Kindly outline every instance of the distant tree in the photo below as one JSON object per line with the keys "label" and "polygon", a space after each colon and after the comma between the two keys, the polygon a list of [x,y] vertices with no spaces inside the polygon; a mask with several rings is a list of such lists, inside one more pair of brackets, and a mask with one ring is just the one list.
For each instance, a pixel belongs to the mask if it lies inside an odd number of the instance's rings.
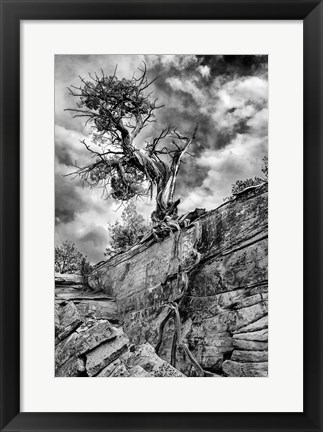
{"label": "distant tree", "polygon": [[74,243],[69,241],[64,241],[62,245],[55,247],[55,271],[61,273],[71,273],[79,271],[80,267],[80,263],[83,256]]}
{"label": "distant tree", "polygon": [[232,195],[234,195],[240,192],[241,192],[248,187],[258,185],[264,182],[264,181],[262,178],[258,177],[255,176],[254,178],[250,178],[243,180],[237,180],[232,186],[232,190],[231,188]]}
{"label": "distant tree", "polygon": [[[151,84],[159,77],[149,81],[147,76],[146,64],[139,68],[139,76],[133,75],[131,79],[118,78],[115,71],[113,75],[107,76],[102,70],[100,75],[89,75],[89,79],[80,78],[82,85],[69,87],[70,94],[77,99],[77,108],[68,109],[77,117],[81,117],[92,126],[92,141],[94,147],[82,140],[82,143],[93,158],[93,162],[88,165],[80,167],[75,164],[77,169],[73,174],[79,177],[84,185],[102,188],[104,198],[111,196],[115,199],[121,201],[128,201],[134,197],[149,195],[152,199],[155,190],[156,207],[151,216],[155,229],[162,229],[162,225],[177,220],[178,216],[177,208],[180,200],[174,197],[177,176],[184,154],[188,154],[188,150],[195,138],[197,126],[190,135],[186,136],[171,126],[165,128],[149,141],[140,142],[139,134],[149,123],[156,122],[155,112],[163,106],[157,105],[157,99],[152,98]],[[121,231],[117,225],[115,232]]]}
{"label": "distant tree", "polygon": [[88,280],[89,276],[93,269],[93,266],[89,262],[86,256],[81,253],[73,242],[69,241],[64,241],[62,245],[55,247],[55,272],[63,274],[66,273],[77,273],[81,275],[84,286],[88,288]]}
{"label": "distant tree", "polygon": [[79,270],[80,268],[80,272],[82,279],[83,284],[88,287],[89,285],[88,280],[89,282],[89,276],[91,273],[93,269],[93,267],[88,261],[86,256],[82,256],[80,263]]}
{"label": "distant tree", "polygon": [[116,253],[124,251],[131,246],[138,242],[140,238],[149,232],[149,225],[145,223],[145,220],[142,215],[138,214],[134,202],[130,201],[126,206],[121,215],[122,221],[121,223],[118,221],[113,224],[109,224],[108,229],[110,237],[110,244],[104,254],[107,258]]}
{"label": "distant tree", "polygon": [[261,170],[263,174],[263,177],[259,177],[255,176],[255,177],[242,180],[237,180],[232,186],[231,192],[232,194],[230,197],[224,198],[224,202],[225,201],[232,199],[234,195],[235,195],[242,191],[251,186],[256,186],[267,181],[268,181],[268,157],[264,156],[262,160],[263,164]]}

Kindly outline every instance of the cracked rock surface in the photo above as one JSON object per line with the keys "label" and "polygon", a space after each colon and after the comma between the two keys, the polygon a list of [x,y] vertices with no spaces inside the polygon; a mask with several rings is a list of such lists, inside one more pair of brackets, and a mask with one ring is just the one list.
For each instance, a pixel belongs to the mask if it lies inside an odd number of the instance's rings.
{"label": "cracked rock surface", "polygon": [[93,316],[82,318],[73,301],[59,301],[55,306],[55,328],[56,336],[55,359],[55,377],[182,377],[186,377],[182,373],[160,358],[155,352],[154,348],[147,343],[139,346],[133,346],[120,325],[112,324],[109,320],[99,319]]}
{"label": "cracked rock surface", "polygon": [[174,319],[169,319],[163,328],[162,342],[155,351],[161,325],[168,311],[166,306],[180,294],[178,275],[181,268],[189,263],[194,247],[201,255],[200,263],[188,273],[188,288],[179,308],[182,324],[182,338],[202,368],[215,376],[236,377],[264,377],[268,374],[268,185],[264,184],[239,194],[236,198],[209,212],[198,214],[194,224],[181,229],[180,235],[167,236],[161,243],[152,242],[137,245],[128,251],[114,257],[96,267],[96,278],[89,281],[92,288],[102,293],[96,294],[82,293],[68,286],[56,291],[55,323],[56,333],[56,376],[139,377],[170,376],[174,377],[197,376],[196,371],[181,348],[174,351],[175,328]]}

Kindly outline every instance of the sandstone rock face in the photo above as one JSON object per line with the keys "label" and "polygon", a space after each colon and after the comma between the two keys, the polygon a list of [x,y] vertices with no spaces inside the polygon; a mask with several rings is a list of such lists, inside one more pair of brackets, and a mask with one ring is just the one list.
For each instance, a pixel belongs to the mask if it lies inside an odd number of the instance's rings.
{"label": "sandstone rock face", "polygon": [[63,364],[70,358],[76,356],[80,356],[92,350],[103,342],[115,339],[117,335],[115,330],[108,321],[103,321],[97,322],[90,320],[81,325],[77,330],[57,345],[55,353],[55,366],[59,367]]}
{"label": "sandstone rock face", "polygon": [[248,351],[244,351],[234,350],[231,357],[231,360],[239,362],[268,362],[268,351],[264,350],[265,351],[253,351],[255,350]]}
{"label": "sandstone rock face", "polygon": [[[109,320],[110,322],[117,323],[119,318],[116,301],[112,298],[103,293],[83,292],[85,291],[74,287],[62,287],[60,284],[55,290],[55,294],[56,304],[64,305],[65,304],[73,304],[82,319],[92,317],[92,318]],[[62,324],[63,328],[64,324]]]}
{"label": "sandstone rock face", "polygon": [[184,377],[186,376],[156,355],[153,347],[150,344],[146,343],[139,346],[133,351],[131,356],[128,358],[127,365],[133,371],[137,366],[139,366],[148,373],[152,376],[157,377]]}
{"label": "sandstone rock face", "polygon": [[242,363],[230,360],[226,360],[222,366],[224,371],[228,376],[239,377],[266,377],[268,374],[268,363],[264,362],[258,363],[255,362],[251,363]]}
{"label": "sandstone rock face", "polygon": [[83,281],[82,278],[80,274],[64,273],[55,273],[55,284],[58,285],[83,285]]}
{"label": "sandstone rock face", "polygon": [[81,317],[76,306],[73,302],[57,301],[55,307],[56,346],[55,351],[55,377],[152,377],[157,376],[164,377],[185,376],[155,354],[154,348],[148,345],[135,347],[130,345],[129,339],[120,326],[114,326],[110,321],[88,317]]}
{"label": "sandstone rock face", "polygon": [[201,257],[199,264],[188,273],[188,289],[180,305],[183,340],[204,370],[226,376],[266,376],[268,365],[268,273],[268,198],[267,183],[247,190],[215,210],[201,215],[179,234],[175,233],[157,244],[154,240],[136,246],[127,252],[116,256],[96,268],[96,277],[90,280],[90,285],[114,296],[123,328],[131,343],[137,345],[149,344],[155,347],[159,339],[161,325],[163,329],[162,341],[157,348],[159,356],[187,376],[197,376],[196,369],[181,346],[176,348],[174,318],[163,324],[169,310],[168,306],[181,292],[180,271],[190,265],[197,250]]}
{"label": "sandstone rock face", "polygon": [[118,337],[113,340],[109,340],[95,348],[86,355],[86,361],[87,371],[90,376],[94,376],[109,364],[113,361],[117,359],[120,355],[126,351],[129,345],[129,340],[121,330],[120,332],[116,333]]}
{"label": "sandstone rock face", "polygon": [[56,306],[55,311],[55,329],[56,343],[64,339],[83,322],[78,310],[74,304],[69,302],[65,304],[63,303],[62,307]]}
{"label": "sandstone rock face", "polygon": [[[55,321],[56,341],[55,360],[57,376],[130,377],[183,377],[187,376],[264,377],[268,374],[268,221],[267,213],[268,201],[267,183],[247,190],[211,212],[198,212],[190,217],[187,226],[167,237],[159,243],[152,239],[136,246],[130,250],[96,266],[95,275],[89,282],[96,293],[85,293],[70,286],[56,289]],[[185,296],[177,300],[185,286]],[[179,305],[177,316],[174,307],[175,303]],[[180,341],[178,334],[180,321]]]}
{"label": "sandstone rock face", "polygon": [[153,376],[152,374],[148,372],[143,368],[139,365],[137,365],[129,369],[130,376],[135,377],[146,377]]}
{"label": "sandstone rock face", "polygon": [[84,318],[92,316],[98,319],[105,319],[111,321],[109,322],[118,323],[119,317],[117,310],[116,302],[109,299],[103,299],[89,298],[91,299],[73,300],[81,316]]}
{"label": "sandstone rock face", "polygon": [[64,363],[56,370],[56,376],[59,377],[68,377],[85,376],[85,360],[76,356],[73,356]]}
{"label": "sandstone rock face", "polygon": [[96,376],[97,377],[109,377],[113,373],[116,368],[122,364],[122,362],[118,357],[117,359],[109,364],[100,371]]}

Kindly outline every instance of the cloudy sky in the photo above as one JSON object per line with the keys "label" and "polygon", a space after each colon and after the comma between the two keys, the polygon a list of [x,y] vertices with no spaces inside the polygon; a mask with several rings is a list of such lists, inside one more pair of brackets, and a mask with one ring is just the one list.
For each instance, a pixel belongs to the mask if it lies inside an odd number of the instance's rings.
{"label": "cloudy sky", "polygon": [[[223,198],[230,195],[231,186],[236,180],[261,175],[262,159],[268,152],[268,79],[267,56],[137,55],[58,55],[55,59],[55,139],[56,219],[55,241],[57,246],[65,240],[72,240],[93,263],[103,260],[103,253],[108,243],[107,224],[115,222],[121,215],[123,207],[112,199],[103,200],[100,190],[83,189],[79,180],[64,176],[71,172],[75,161],[80,165],[89,163],[89,155],[80,140],[89,140],[89,129],[80,118],[74,119],[71,112],[63,109],[75,107],[76,99],[68,95],[67,86],[80,84],[79,76],[85,77],[102,69],[107,75],[112,74],[117,64],[117,77],[130,79],[135,70],[145,61],[151,78],[161,75],[153,85],[158,102],[166,106],[156,112],[158,123],[142,132],[137,138],[138,143],[158,134],[162,128],[170,124],[185,134],[189,134],[198,122],[199,127],[196,140],[191,150],[195,157],[186,156],[180,171],[176,192],[181,199],[179,211],[184,212],[200,207],[210,210],[223,203]],[[137,201],[137,209],[148,220],[155,203],[148,200]]]}

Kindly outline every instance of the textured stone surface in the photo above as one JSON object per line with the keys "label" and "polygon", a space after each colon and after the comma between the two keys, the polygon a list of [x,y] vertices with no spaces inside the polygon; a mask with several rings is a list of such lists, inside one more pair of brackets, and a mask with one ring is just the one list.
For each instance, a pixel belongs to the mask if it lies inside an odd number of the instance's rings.
{"label": "textured stone surface", "polygon": [[155,352],[154,348],[149,344],[147,343],[137,347],[129,358],[127,364],[128,368],[132,368],[139,365],[147,372],[156,377],[186,377],[184,375],[165,361],[162,360]]}
{"label": "textured stone surface", "polygon": [[55,284],[58,285],[83,285],[83,283],[82,278],[80,274],[66,273],[55,273]]}
{"label": "textured stone surface", "polygon": [[60,366],[70,358],[76,355],[79,356],[91,350],[104,341],[115,338],[116,334],[111,325],[107,320],[102,322],[94,322],[92,326],[91,323],[86,323],[82,325],[73,333],[56,346],[55,355],[55,364],[56,368]]}
{"label": "textured stone surface", "polygon": [[[263,186],[221,207],[197,220],[198,228],[190,229],[188,234],[182,234],[179,248],[189,255],[189,249],[193,247],[194,234],[199,236],[198,249],[202,256],[201,264],[189,274],[189,288],[181,309],[182,320],[189,323],[189,328],[185,330],[185,339],[192,353],[204,368],[221,373],[223,361],[231,355],[234,348],[232,334],[260,330],[268,327],[268,307],[267,290],[268,272],[267,211],[267,188]],[[165,298],[171,299],[171,293],[176,293],[176,279],[169,278],[165,281],[164,274],[159,271],[161,265],[168,269],[170,264],[162,261],[157,265],[149,264],[155,260],[155,246],[139,253],[137,258],[150,266],[143,276],[144,280],[138,289],[134,283],[131,296],[127,300],[127,307],[119,306],[124,320],[124,329],[134,343],[150,342],[154,346],[157,339],[159,326],[168,311],[162,306]],[[170,363],[172,342],[174,335],[174,324],[171,319],[164,328],[162,344],[159,351],[160,356]],[[194,371],[184,353],[179,348],[175,354],[176,366],[187,375],[194,375]],[[160,245],[161,251],[172,252],[170,237]],[[171,268],[175,269],[178,261],[177,255]],[[124,301],[122,296],[117,294],[117,303]],[[262,345],[260,349],[267,349],[267,345]],[[157,276],[147,278],[145,274]],[[150,293],[155,294],[149,298]]]}
{"label": "textured stone surface", "polygon": [[[93,288],[103,291],[93,300],[75,292],[63,293],[56,290],[58,299],[74,301],[82,319],[102,317],[113,320],[118,315],[124,331],[134,346],[134,354],[128,348],[117,357],[120,361],[113,370],[125,377],[135,367],[140,366],[146,373],[156,374],[150,367],[156,355],[156,365],[165,360],[164,369],[172,372],[172,364],[187,376],[196,376],[196,371],[181,348],[175,348],[174,337],[175,328],[173,318],[169,319],[163,329],[162,341],[158,350],[158,355],[154,352],[161,326],[169,311],[168,304],[178,296],[182,288],[179,270],[192,263],[195,249],[201,254],[201,261],[188,275],[188,288],[180,306],[183,340],[202,367],[210,372],[227,376],[267,376],[268,324],[268,255],[267,184],[246,191],[213,211],[203,214],[191,225],[157,243],[153,240],[137,245],[125,253],[118,255],[96,267],[96,276],[89,282]],[[110,376],[113,371],[108,367],[115,359],[109,360],[108,346],[113,340],[109,340],[89,350],[86,355],[89,375]],[[147,364],[131,364],[138,349],[143,350],[141,362],[146,358],[151,357]],[[111,301],[111,294],[115,299],[118,312],[99,303]],[[161,367],[156,376],[167,376]],[[97,359],[93,364],[88,360],[94,358],[94,350]],[[71,353],[68,357],[73,357],[73,350],[66,344]],[[65,356],[58,351],[58,359]],[[146,342],[151,345],[148,350]]]}
{"label": "textured stone surface", "polygon": [[110,376],[111,377],[129,377],[130,375],[130,374],[125,365],[121,362],[112,372]]}
{"label": "textured stone surface", "polygon": [[258,363],[242,363],[229,360],[225,360],[222,366],[224,372],[227,376],[238,377],[264,377],[268,376],[268,363],[264,362]]}
{"label": "textured stone surface", "polygon": [[268,350],[268,343],[266,342],[262,342],[246,340],[233,339],[233,347],[239,350],[256,350],[254,351]]}
{"label": "textured stone surface", "polygon": [[106,294],[101,292],[97,292],[87,291],[78,287],[72,286],[56,286],[55,291],[55,299],[57,302],[70,301],[114,301],[114,298]]}
{"label": "textured stone surface", "polygon": [[85,318],[86,317],[93,316],[99,319],[105,319],[111,321],[109,322],[117,323],[119,318],[116,302],[109,299],[106,300],[96,299],[95,298],[90,300],[74,301],[75,304],[81,316]]}
{"label": "textured stone surface", "polygon": [[121,361],[118,357],[116,360],[110,363],[99,372],[96,376],[97,377],[109,377],[116,367],[120,365],[121,363]]}
{"label": "textured stone surface", "polygon": [[[61,286],[55,289],[55,310],[60,311],[66,305],[72,305],[74,311],[78,311],[78,315],[81,320],[90,317],[94,317],[98,319],[105,319],[115,323],[117,322],[119,317],[116,301],[112,298],[103,293],[88,292],[68,286]],[[66,322],[62,323],[62,327],[66,327]]]}
{"label": "textured stone surface", "polygon": [[251,332],[268,328],[268,315],[254,321],[247,325],[243,327],[241,327],[237,330],[233,332],[237,334],[239,333],[250,332]]}
{"label": "textured stone surface", "polygon": [[110,363],[118,358],[122,353],[126,351],[129,345],[129,339],[123,334],[119,333],[115,339],[106,342],[98,346],[89,352],[86,356],[86,365],[87,373],[91,376],[95,375],[104,368]]}
{"label": "textured stone surface", "polygon": [[141,366],[137,365],[129,369],[129,373],[131,377],[149,377],[153,376],[153,375],[143,369]]}
{"label": "textured stone surface", "polygon": [[238,339],[254,341],[258,341],[263,342],[268,341],[268,330],[266,329],[262,329],[264,330],[253,331],[255,332],[238,333],[233,335],[233,339],[239,340]]}
{"label": "textured stone surface", "polygon": [[268,351],[244,351],[234,350],[232,354],[231,359],[232,361],[245,362],[267,362],[268,360]]}
{"label": "textured stone surface", "polygon": [[56,377],[71,377],[84,376],[85,374],[85,360],[78,357],[72,357],[56,370]]}
{"label": "textured stone surface", "polygon": [[73,302],[68,302],[61,305],[55,305],[55,329],[56,343],[64,339],[78,327],[82,324],[83,320],[78,310]]}

